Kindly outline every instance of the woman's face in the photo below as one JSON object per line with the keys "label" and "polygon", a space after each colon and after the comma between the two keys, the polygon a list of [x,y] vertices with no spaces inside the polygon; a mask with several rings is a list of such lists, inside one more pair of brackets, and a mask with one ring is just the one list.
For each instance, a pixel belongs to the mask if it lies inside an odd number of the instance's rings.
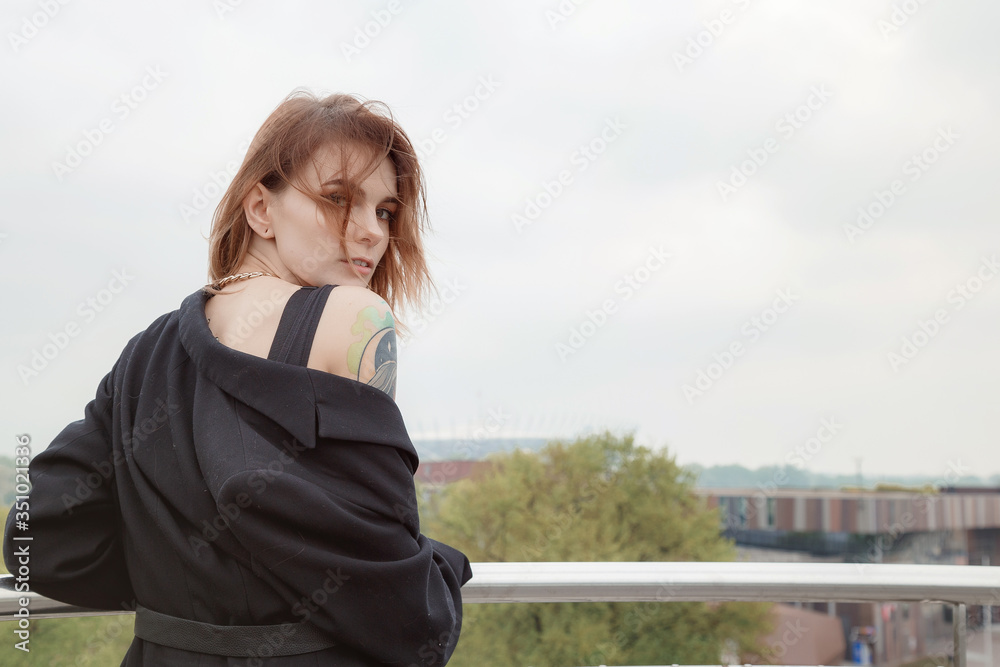
{"label": "woman's face", "polygon": [[[338,219],[326,220],[323,211],[308,197],[294,187],[287,186],[280,193],[272,195],[268,213],[272,226],[278,262],[277,268],[285,279],[297,284],[321,286],[326,284],[367,286],[389,243],[390,221],[398,211],[395,167],[387,157],[364,181],[356,181],[358,160],[352,160],[358,153],[348,154],[347,177],[341,172],[341,149],[336,145],[317,150],[312,162],[303,168],[298,176],[300,188],[330,199],[338,206],[346,206],[346,193],[353,189],[354,197],[345,234],[347,253],[343,252],[337,238]],[[368,267],[358,265],[362,260]]]}

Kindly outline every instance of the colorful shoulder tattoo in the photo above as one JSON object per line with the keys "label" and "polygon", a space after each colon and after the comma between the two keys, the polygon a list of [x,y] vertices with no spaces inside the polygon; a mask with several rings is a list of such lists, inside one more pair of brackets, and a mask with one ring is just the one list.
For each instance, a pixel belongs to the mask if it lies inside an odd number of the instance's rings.
{"label": "colorful shoulder tattoo", "polygon": [[395,326],[391,311],[387,310],[383,317],[374,306],[368,306],[359,312],[358,318],[351,328],[352,335],[360,337],[348,347],[348,369],[356,379],[385,392],[395,399],[396,372],[397,367]]}

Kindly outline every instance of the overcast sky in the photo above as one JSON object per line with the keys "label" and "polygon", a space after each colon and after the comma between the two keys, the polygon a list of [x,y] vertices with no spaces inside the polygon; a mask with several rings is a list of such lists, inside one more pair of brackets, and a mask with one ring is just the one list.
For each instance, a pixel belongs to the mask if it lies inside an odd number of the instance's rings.
{"label": "overcast sky", "polygon": [[674,453],[680,463],[760,465],[790,463],[816,471],[879,474],[920,473],[944,478],[956,467],[981,476],[1000,472],[1000,346],[1000,226],[998,220],[1000,57],[995,34],[1000,8],[994,1],[726,0],[681,3],[600,0],[484,3],[403,0],[345,3],[245,0],[98,3],[11,0],[3,4],[0,253],[5,306],[0,328],[3,454],[26,432],[37,452],[81,412],[129,339],[206,282],[208,225],[228,168],[274,107],[297,86],[384,101],[420,147],[428,177],[431,235],[425,240],[442,300],[397,316],[417,332],[401,347],[397,400],[412,437],[464,437],[500,422],[489,434],[565,437],[607,428]]}

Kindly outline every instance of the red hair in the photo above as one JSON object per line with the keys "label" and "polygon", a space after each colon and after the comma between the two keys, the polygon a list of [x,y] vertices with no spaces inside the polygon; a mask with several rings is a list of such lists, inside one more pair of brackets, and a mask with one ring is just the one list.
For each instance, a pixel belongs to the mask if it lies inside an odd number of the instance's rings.
{"label": "red hair", "polygon": [[[348,156],[370,155],[359,171],[362,180],[372,173],[387,157],[395,167],[399,206],[390,227],[389,244],[368,286],[386,301],[394,312],[401,302],[419,303],[426,289],[434,285],[426,264],[421,236],[429,226],[426,207],[426,191],[421,170],[413,146],[384,103],[377,101],[362,101],[348,94],[332,94],[320,99],[308,91],[298,90],[291,94],[271,113],[253,139],[242,164],[215,211],[209,241],[208,291],[216,292],[210,285],[235,272],[244,263],[253,233],[242,206],[245,199],[258,182],[276,194],[291,185],[315,201],[327,220],[340,220],[339,233],[342,252],[347,253],[344,236],[354,193],[348,187],[346,206],[339,206],[317,193],[304,191],[298,184],[301,173],[321,147],[332,144],[341,147],[342,173],[347,174]],[[366,149],[352,152],[349,148]]]}

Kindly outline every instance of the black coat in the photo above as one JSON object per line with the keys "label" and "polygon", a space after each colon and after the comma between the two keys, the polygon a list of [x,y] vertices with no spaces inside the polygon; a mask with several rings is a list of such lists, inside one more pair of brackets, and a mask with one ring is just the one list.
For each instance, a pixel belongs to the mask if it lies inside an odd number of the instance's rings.
{"label": "black coat", "polygon": [[[314,624],[339,645],[319,652],[249,662],[260,666],[359,665],[436,666],[450,658],[461,628],[461,588],[473,575],[464,554],[420,534],[413,478],[418,459],[395,402],[386,393],[359,382],[317,370],[253,356],[222,345],[210,334],[203,307],[208,297],[200,289],[131,340],[86,407],[84,419],[70,424],[31,462],[30,525],[31,547],[31,590],[61,601],[98,609],[129,609],[134,602],[164,614],[220,625],[258,625],[305,621]],[[249,660],[208,656],[135,639],[122,665],[247,665]],[[12,510],[6,528],[3,556],[10,569],[15,548]]]}

